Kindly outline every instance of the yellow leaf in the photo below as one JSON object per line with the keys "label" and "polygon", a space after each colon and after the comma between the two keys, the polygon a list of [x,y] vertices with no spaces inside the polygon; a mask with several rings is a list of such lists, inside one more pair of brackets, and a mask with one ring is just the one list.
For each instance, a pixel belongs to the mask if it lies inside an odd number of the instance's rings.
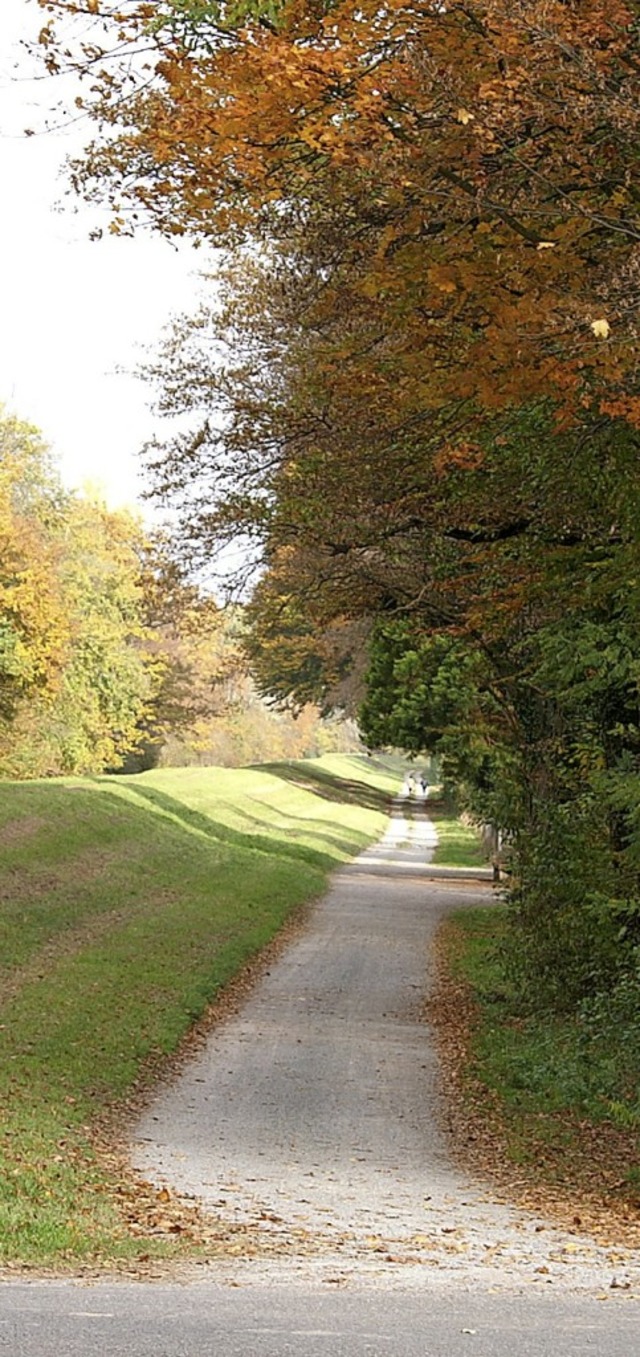
{"label": "yellow leaf", "polygon": [[605,339],[609,336],[611,328],[609,322],[604,318],[603,318],[592,321],[591,326],[592,331],[596,337]]}
{"label": "yellow leaf", "polygon": [[466,126],[470,121],[474,120],[474,114],[463,108],[459,108],[456,114],[457,121]]}
{"label": "yellow leaf", "polygon": [[536,249],[539,251],[549,250],[555,248],[557,242],[553,241],[542,240],[538,242]]}

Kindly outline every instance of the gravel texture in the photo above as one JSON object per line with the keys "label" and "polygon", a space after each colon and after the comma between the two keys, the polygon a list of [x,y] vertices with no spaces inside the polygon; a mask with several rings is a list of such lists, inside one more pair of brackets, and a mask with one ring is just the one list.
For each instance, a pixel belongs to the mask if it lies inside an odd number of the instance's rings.
{"label": "gravel texture", "polygon": [[255,1225],[257,1233],[280,1246],[277,1256],[215,1260],[217,1278],[285,1285],[314,1279],[338,1285],[413,1286],[437,1285],[489,1290],[548,1288],[640,1294],[640,1259],[628,1250],[613,1250],[500,1202],[489,1185],[467,1177],[452,1163],[440,1119],[437,1061],[429,1028],[421,1018],[429,982],[429,945],[435,929],[446,911],[492,898],[487,881],[434,876],[428,860],[437,838],[423,803],[398,800],[384,839],[335,876],[331,891],[312,910],[306,929],[273,965],[239,1011],[215,1029],[202,1050],[147,1109],[136,1127],[132,1155],[134,1167],[150,1181],[197,1200],[220,1220]]}

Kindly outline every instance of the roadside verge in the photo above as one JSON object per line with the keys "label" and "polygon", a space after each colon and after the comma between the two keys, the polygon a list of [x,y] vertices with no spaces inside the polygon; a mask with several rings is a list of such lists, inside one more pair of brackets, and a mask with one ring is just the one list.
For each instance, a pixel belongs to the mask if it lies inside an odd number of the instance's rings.
{"label": "roadside verge", "polygon": [[[454,1155],[460,1164],[490,1179],[513,1203],[556,1219],[571,1231],[588,1232],[601,1242],[634,1248],[640,1246],[640,1201],[634,1181],[639,1151],[637,1130],[615,1126],[609,1119],[592,1120],[573,1104],[554,1067],[538,1064],[535,1079],[531,1072],[532,1053],[530,1031],[519,1013],[511,1011],[501,989],[497,948],[504,911],[488,898],[488,908],[451,916],[441,924],[435,943],[435,988],[424,1014],[435,1031],[440,1061],[443,1096],[442,1116]],[[536,1033],[540,1050],[552,1040],[561,1043],[561,1033]]]}

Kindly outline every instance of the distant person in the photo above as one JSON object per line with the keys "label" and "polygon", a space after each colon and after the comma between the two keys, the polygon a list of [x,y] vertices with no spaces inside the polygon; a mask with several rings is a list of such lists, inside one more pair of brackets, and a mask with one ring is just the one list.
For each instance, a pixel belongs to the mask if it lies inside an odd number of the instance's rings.
{"label": "distant person", "polygon": [[423,797],[426,797],[429,789],[429,785],[424,775],[421,775],[419,782]]}
{"label": "distant person", "polygon": [[406,777],[405,784],[408,796],[410,797],[414,794],[415,788],[415,776],[411,771]]}

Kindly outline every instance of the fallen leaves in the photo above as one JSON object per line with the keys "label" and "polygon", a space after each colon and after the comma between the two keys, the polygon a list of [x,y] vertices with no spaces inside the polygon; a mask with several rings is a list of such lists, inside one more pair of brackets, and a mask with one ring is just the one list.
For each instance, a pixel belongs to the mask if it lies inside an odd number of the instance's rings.
{"label": "fallen leaves", "polygon": [[[595,1126],[568,1116],[556,1117],[559,1135],[538,1145],[533,1127],[518,1126],[521,1158],[526,1147],[529,1160],[515,1167],[510,1154],[510,1125],[497,1095],[472,1076],[470,1068],[470,1043],[479,1015],[470,986],[452,975],[452,962],[461,941],[453,921],[446,921],[436,939],[436,985],[425,1014],[435,1030],[446,1102],[445,1120],[453,1152],[466,1167],[472,1167],[507,1191],[510,1199],[526,1209],[550,1217],[573,1233],[587,1234],[601,1242],[626,1249],[640,1247],[640,1211],[636,1202],[615,1197],[622,1188],[620,1166],[632,1161],[637,1151],[635,1136],[606,1123]],[[556,1261],[568,1262],[580,1246],[568,1244]],[[613,1253],[608,1256],[612,1266],[626,1259]],[[522,1137],[528,1134],[531,1142],[525,1147]],[[543,1275],[549,1269],[544,1266],[535,1270]]]}

